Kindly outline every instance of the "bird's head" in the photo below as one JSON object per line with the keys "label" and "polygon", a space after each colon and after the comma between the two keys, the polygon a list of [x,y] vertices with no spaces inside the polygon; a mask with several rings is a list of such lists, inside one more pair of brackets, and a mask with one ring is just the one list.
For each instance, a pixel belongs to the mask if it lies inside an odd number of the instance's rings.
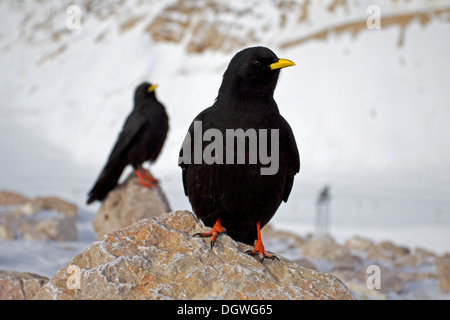
{"label": "bird's head", "polygon": [[150,98],[151,97],[155,98],[155,90],[157,86],[156,84],[151,84],[147,82],[143,82],[136,88],[134,97],[135,101],[137,101]]}
{"label": "bird's head", "polygon": [[238,52],[232,59],[229,64],[227,69],[224,74],[222,84],[219,93],[229,93],[243,95],[257,95],[272,96],[279,76],[280,69],[295,65],[295,63],[286,59],[279,59],[274,52],[267,48],[263,47],[251,47]]}

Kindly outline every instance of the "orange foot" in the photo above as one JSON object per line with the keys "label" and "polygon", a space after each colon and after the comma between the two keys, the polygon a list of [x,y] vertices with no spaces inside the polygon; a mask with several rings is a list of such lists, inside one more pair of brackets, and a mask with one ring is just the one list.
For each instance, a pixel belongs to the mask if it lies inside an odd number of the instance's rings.
{"label": "orange foot", "polygon": [[222,233],[226,233],[226,229],[221,225],[221,220],[219,217],[216,222],[211,231],[207,233],[200,233],[194,234],[194,236],[207,237],[211,237],[211,249],[213,248],[215,241],[218,235]]}
{"label": "orange foot", "polygon": [[152,183],[157,184],[159,183],[158,179],[154,178],[148,170],[143,168],[144,176],[144,178],[148,181]]}
{"label": "orange foot", "polygon": [[[152,177],[151,178],[147,177],[147,173],[143,175],[140,170],[139,168],[134,170],[139,180],[139,184],[143,186],[148,188],[152,188],[156,187],[157,180]],[[145,170],[143,170],[144,172],[145,173]]]}
{"label": "orange foot", "polygon": [[246,251],[247,254],[254,255],[258,255],[261,262],[263,262],[265,258],[279,260],[279,258],[266,252],[261,238],[260,228],[260,224],[261,223],[257,222],[257,232],[258,240],[255,240],[254,245],[254,250],[250,250]]}

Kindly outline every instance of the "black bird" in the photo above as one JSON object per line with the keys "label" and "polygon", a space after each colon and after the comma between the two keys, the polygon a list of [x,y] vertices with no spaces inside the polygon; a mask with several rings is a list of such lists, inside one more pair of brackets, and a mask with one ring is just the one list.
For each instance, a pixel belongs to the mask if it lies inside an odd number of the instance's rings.
{"label": "black bird", "polygon": [[157,85],[152,85],[147,82],[143,82],[136,88],[134,96],[134,109],[128,116],[119,135],[115,145],[111,152],[108,160],[94,186],[89,193],[87,203],[91,203],[96,200],[102,201],[107,195],[116,185],[124,169],[128,164],[132,165],[142,185],[148,187],[154,187],[157,180],[146,170],[141,165],[146,161],[155,161],[157,158],[162,148],[169,128],[167,115],[164,107],[157,99],[155,93],[155,89]]}
{"label": "black bird", "polygon": [[[263,47],[251,47],[238,52],[232,59],[223,76],[223,80],[214,104],[199,114],[191,125],[180,153],[179,164],[182,169],[182,177],[185,193],[188,197],[195,213],[207,226],[213,227],[212,232],[197,234],[203,237],[211,237],[211,248],[219,234],[225,232],[235,240],[255,246],[255,250],[248,252],[253,255],[257,254],[261,260],[275,257],[266,253],[261,238],[260,230],[272,218],[282,201],[287,201],[292,188],[294,177],[300,168],[300,159],[294,135],[288,123],[280,114],[273,96],[281,68],[295,65],[292,61],[278,58],[270,49]],[[261,168],[267,167],[261,160],[253,163],[249,160],[250,146],[245,146],[245,160],[244,164],[237,162],[239,144],[234,145],[234,155],[227,155],[226,143],[227,129],[241,129],[246,133],[255,130],[259,141],[266,128],[269,133],[273,128],[279,131],[278,152],[278,170],[273,174],[262,174]],[[211,164],[195,161],[195,157],[203,154],[208,145],[203,142],[199,149],[191,145],[196,129],[195,121],[201,121],[202,138],[207,129],[218,129],[223,137],[222,142],[203,138],[204,141],[212,141],[218,145],[223,143],[222,156],[220,150],[213,155],[218,161]],[[234,158],[234,162],[225,161],[226,157]],[[250,145],[250,136],[245,140]],[[271,152],[276,153],[276,148]]]}

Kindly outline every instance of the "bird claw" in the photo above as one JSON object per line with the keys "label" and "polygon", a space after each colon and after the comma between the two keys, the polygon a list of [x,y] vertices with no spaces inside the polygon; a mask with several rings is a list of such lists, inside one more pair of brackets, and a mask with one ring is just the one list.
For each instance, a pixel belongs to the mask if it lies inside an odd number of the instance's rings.
{"label": "bird claw", "polygon": [[[214,237],[215,239],[214,234],[210,233],[197,233],[193,235],[193,237],[198,236],[203,238],[204,237]],[[213,248],[215,241],[216,240],[211,240],[210,245],[211,245],[211,249]],[[217,238],[217,235],[216,236]]]}
{"label": "bird claw", "polygon": [[258,255],[260,261],[263,262],[265,258],[267,258],[271,260],[278,260],[279,262],[279,258],[277,256],[269,254],[265,251],[264,244],[263,246],[262,240],[258,239],[260,240],[255,240],[254,246],[254,250],[248,250],[244,253],[251,255],[251,256]]}
{"label": "bird claw", "polygon": [[255,252],[255,250],[247,250],[245,253],[252,256],[257,255],[260,261],[263,262],[265,258],[272,260],[280,260],[277,256],[268,254],[267,252]]}
{"label": "bird claw", "polygon": [[154,178],[150,174],[146,169],[143,169],[144,175],[141,173],[139,169],[136,169],[135,172],[139,180],[138,184],[150,189],[151,188],[153,188],[157,186],[158,180]]}
{"label": "bird claw", "polygon": [[193,237],[197,236],[204,237],[211,237],[211,249],[212,249],[215,243],[216,239],[220,234],[225,233],[226,235],[226,229],[223,227],[222,226],[220,222],[220,219],[217,220],[217,221],[210,232],[204,233],[197,233],[193,235]]}
{"label": "bird claw", "polygon": [[205,235],[202,233],[197,233],[193,235],[193,237],[198,236],[202,237],[206,237],[209,235]]}
{"label": "bird claw", "polygon": [[146,169],[143,169],[144,175],[144,179],[148,181],[150,183],[154,184],[158,184],[159,182],[159,180],[153,177],[150,172]]}
{"label": "bird claw", "polygon": [[[220,233],[215,232],[211,232],[209,233],[197,233],[193,235],[193,237],[198,236],[203,238],[206,237],[211,237],[211,241],[210,243],[211,249],[212,249],[215,243],[215,241],[217,237]],[[225,233],[224,231],[223,233]]]}
{"label": "bird claw", "polygon": [[262,262],[263,262],[265,258],[272,260],[280,260],[277,256],[268,254],[267,252],[256,252],[253,250],[247,250],[245,253],[252,256],[258,255],[259,260]]}

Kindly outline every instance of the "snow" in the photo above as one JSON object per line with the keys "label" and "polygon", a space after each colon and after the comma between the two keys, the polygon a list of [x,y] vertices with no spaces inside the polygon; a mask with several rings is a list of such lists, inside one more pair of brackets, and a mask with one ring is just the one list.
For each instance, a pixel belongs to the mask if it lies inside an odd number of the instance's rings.
{"label": "snow", "polygon": [[[400,28],[392,26],[376,30],[366,30],[355,36],[345,33],[283,49],[279,45],[328,27],[366,17],[366,1],[357,2],[346,12],[341,8],[334,13],[324,10],[319,1],[314,1],[309,18],[299,27],[294,18],[298,12],[287,12],[287,22],[283,30],[276,15],[266,14],[273,8],[271,2],[264,1],[253,15],[249,15],[233,33],[249,28],[280,56],[295,61],[296,67],[283,70],[275,94],[281,112],[293,128],[299,148],[302,166],[288,202],[282,205],[272,222],[279,229],[286,229],[303,235],[314,231],[315,202],[319,191],[325,184],[331,185],[331,232],[340,242],[358,233],[378,241],[388,239],[396,243],[413,247],[419,246],[441,254],[450,251],[450,148],[449,71],[450,43],[446,40],[450,31],[450,23],[436,19],[423,26],[416,20],[407,27],[404,46],[397,46]],[[155,43],[145,31],[147,24],[167,2],[157,1],[152,5],[123,3],[123,15],[102,19],[90,15],[82,16],[81,30],[66,30],[65,3],[47,3],[29,2],[27,6],[5,2],[0,3],[0,16],[4,25],[0,34],[0,189],[15,191],[31,197],[39,195],[55,195],[79,205],[80,242],[74,243],[31,243],[24,241],[0,242],[0,268],[37,272],[50,277],[75,254],[95,239],[90,222],[99,205],[85,206],[86,195],[97,176],[131,107],[134,87],[144,79],[158,83],[157,96],[166,105],[170,120],[170,131],[161,155],[151,169],[159,179],[173,210],[191,208],[183,192],[177,158],[181,142],[192,119],[214,101],[226,66],[234,53],[207,51],[201,54],[186,54],[186,39],[179,43]],[[401,6],[380,0],[382,14],[406,13],[434,7],[449,7],[450,1],[412,1]],[[129,16],[140,16],[144,11],[147,16],[123,33],[118,26]],[[244,12],[251,5],[232,0],[228,5]],[[61,32],[60,41],[52,41],[50,31]],[[231,13],[223,13],[220,21],[233,22]],[[43,28],[35,27],[46,20]]]}

